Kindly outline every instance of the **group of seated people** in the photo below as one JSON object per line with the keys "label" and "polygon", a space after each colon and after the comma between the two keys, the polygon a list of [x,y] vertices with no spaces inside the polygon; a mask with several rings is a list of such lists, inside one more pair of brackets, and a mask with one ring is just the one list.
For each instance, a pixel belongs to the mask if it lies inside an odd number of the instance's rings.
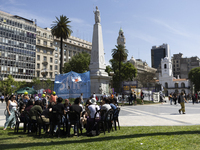
{"label": "group of seated people", "polygon": [[[67,120],[68,122],[68,118],[65,114],[69,111],[73,111],[77,112],[80,116],[80,122],[81,128],[86,128],[88,134],[90,133],[93,127],[93,123],[95,115],[95,113],[99,110],[103,110],[107,111],[111,109],[116,110],[118,106],[116,105],[117,100],[114,98],[109,98],[105,97],[98,106],[96,99],[91,97],[91,99],[87,100],[84,107],[81,103],[81,99],[77,98],[75,99],[73,104],[71,105],[68,99],[65,99],[64,105],[63,102],[62,104],[63,100],[61,97],[58,97],[56,103],[55,102],[51,102],[48,106],[47,108],[42,107],[41,101],[37,101],[29,100],[27,103],[26,107],[22,108],[21,110],[21,114],[20,118],[22,121],[25,120],[25,116],[23,112],[28,112],[31,117],[31,119],[39,122],[44,121],[42,122],[49,123],[51,118],[51,113],[56,112],[61,117],[53,117],[53,121],[61,121],[65,123],[66,123],[66,127],[68,125]],[[48,133],[56,132],[58,127],[56,124],[52,129],[50,125],[47,129],[44,125],[43,129]],[[36,113],[34,112],[38,112],[41,114],[42,120],[37,120]],[[77,128],[78,127],[74,126],[75,135],[77,135]]]}

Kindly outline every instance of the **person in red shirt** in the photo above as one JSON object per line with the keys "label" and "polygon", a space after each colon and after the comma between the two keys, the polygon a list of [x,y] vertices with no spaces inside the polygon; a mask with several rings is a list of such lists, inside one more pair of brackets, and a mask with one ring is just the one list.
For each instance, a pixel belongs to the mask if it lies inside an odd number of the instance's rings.
{"label": "person in red shirt", "polygon": [[54,102],[55,104],[57,99],[58,98],[55,91],[53,91],[51,97],[50,103]]}

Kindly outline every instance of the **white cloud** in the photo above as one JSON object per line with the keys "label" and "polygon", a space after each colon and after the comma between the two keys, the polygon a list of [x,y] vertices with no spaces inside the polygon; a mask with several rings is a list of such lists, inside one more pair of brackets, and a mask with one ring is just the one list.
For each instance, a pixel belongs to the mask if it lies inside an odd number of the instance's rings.
{"label": "white cloud", "polygon": [[171,25],[170,25],[167,23],[161,20],[155,19],[150,19],[151,21],[164,27],[174,34],[180,35],[186,37],[190,37],[190,33],[189,35],[186,31],[185,32],[183,28],[181,31],[182,26],[178,25],[179,26],[175,27]]}

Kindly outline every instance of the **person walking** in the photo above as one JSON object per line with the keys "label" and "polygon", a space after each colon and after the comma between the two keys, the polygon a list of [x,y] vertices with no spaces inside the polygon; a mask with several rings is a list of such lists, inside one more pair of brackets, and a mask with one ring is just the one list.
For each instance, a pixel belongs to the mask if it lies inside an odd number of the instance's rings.
{"label": "person walking", "polygon": [[129,105],[130,105],[134,104],[132,103],[133,97],[132,91],[129,98]]}
{"label": "person walking", "polygon": [[192,94],[192,98],[193,106],[196,101],[195,94]]}
{"label": "person walking", "polygon": [[173,95],[174,106],[175,105],[177,104],[177,96],[175,92]]}
{"label": "person walking", "polygon": [[172,98],[172,93],[170,93],[169,97],[170,105],[172,105],[173,97]]}
{"label": "person walking", "polygon": [[144,94],[142,90],[141,91],[140,97],[141,99],[141,104],[143,105],[144,104],[143,100],[144,98]]}
{"label": "person walking", "polygon": [[1,95],[1,100],[2,104],[4,100],[4,96],[2,95]]}
{"label": "person walking", "polygon": [[16,120],[15,113],[17,106],[17,101],[14,99],[16,98],[15,95],[11,95],[10,100],[8,100],[6,108],[7,112],[6,117],[6,121],[4,125],[4,129],[2,130],[6,130],[7,127],[10,122],[11,124],[11,129],[14,129],[14,127]]}
{"label": "person walking", "polygon": [[185,113],[185,102],[187,102],[188,103],[184,96],[184,93],[182,91],[179,97],[180,105],[181,105],[181,109],[178,110],[181,115],[181,110],[184,115]]}

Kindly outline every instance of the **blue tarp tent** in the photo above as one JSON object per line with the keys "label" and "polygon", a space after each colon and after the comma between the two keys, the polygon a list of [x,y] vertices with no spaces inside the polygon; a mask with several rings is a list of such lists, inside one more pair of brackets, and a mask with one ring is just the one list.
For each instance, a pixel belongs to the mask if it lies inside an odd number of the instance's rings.
{"label": "blue tarp tent", "polygon": [[65,74],[56,75],[54,85],[54,90],[58,96],[59,97],[61,97],[65,99],[68,98],[75,98],[80,97],[80,94],[83,93],[83,98],[88,98],[91,96],[90,83],[90,73],[89,71],[84,73],[77,73],[72,71]]}

